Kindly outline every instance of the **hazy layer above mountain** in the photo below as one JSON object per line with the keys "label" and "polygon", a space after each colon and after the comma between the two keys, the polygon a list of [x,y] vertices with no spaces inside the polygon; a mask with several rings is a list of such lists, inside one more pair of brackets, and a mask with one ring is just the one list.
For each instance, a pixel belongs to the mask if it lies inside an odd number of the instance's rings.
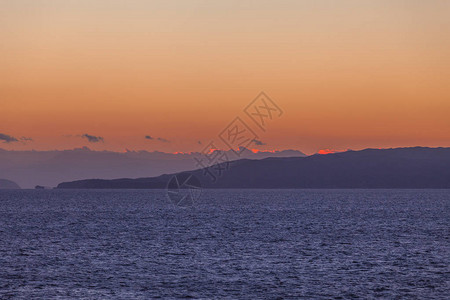
{"label": "hazy layer above mountain", "polygon": [[[425,148],[418,147],[414,148],[382,149],[368,149],[360,151],[349,151],[340,153],[324,155],[315,155],[307,157],[271,158],[260,160],[251,160],[245,159],[232,162],[228,170],[222,170],[222,176],[213,181],[211,175],[204,169],[199,169],[191,172],[201,181],[203,187],[214,188],[450,188],[450,148]],[[174,175],[164,175],[159,177],[149,178],[105,180],[87,180],[62,183],[57,187],[62,188],[165,188],[169,179]],[[214,172],[214,168],[210,168],[210,172]]]}
{"label": "hazy layer above mountain", "polygon": [[[117,152],[103,151],[93,151],[85,147],[77,149],[58,151],[9,151],[0,149],[0,177],[11,179],[24,188],[32,188],[38,185],[55,187],[59,182],[77,180],[87,178],[103,178],[108,179],[128,177],[132,178],[157,176],[161,174],[178,172],[198,168],[193,157],[201,155],[197,152],[189,153],[173,153],[138,151]],[[235,156],[231,151],[227,152],[231,160],[241,157],[259,159],[270,157],[305,156],[301,151],[289,150],[273,152],[263,152],[254,153],[250,150],[244,149],[240,157]]]}
{"label": "hazy layer above mountain", "polygon": [[4,179],[0,179],[0,189],[20,189],[20,186],[14,182],[9,180]]}

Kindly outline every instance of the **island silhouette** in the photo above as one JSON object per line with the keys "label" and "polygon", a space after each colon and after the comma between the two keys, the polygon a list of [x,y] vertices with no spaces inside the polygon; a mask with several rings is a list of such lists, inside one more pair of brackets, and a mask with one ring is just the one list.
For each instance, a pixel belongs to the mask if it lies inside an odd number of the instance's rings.
{"label": "island silhouette", "polygon": [[[199,179],[203,188],[266,188],[270,189],[279,188],[450,188],[450,148],[439,148],[413,147],[411,148],[377,149],[369,149],[322,155],[318,154],[306,157],[268,158],[260,160],[243,159],[230,162],[228,168],[221,168],[221,175],[214,179],[211,175],[217,166],[189,171]],[[156,189],[166,188],[168,182],[174,176],[182,172],[153,177],[132,179],[128,178],[110,180],[98,179],[91,179],[60,183],[56,188],[63,189]]]}

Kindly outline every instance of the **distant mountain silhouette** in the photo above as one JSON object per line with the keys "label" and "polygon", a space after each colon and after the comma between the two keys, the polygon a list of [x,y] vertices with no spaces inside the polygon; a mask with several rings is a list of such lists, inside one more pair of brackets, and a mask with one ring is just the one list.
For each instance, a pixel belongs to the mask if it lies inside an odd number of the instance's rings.
{"label": "distant mountain silhouette", "polygon": [[[197,167],[194,157],[199,156],[200,152],[184,153],[172,153],[140,151],[115,152],[109,151],[94,151],[85,147],[71,150],[51,151],[9,151],[0,149],[0,174],[15,181],[23,187],[33,188],[37,185],[54,187],[60,182],[77,180],[85,178],[102,178],[109,179],[127,177],[133,178],[155,176],[165,173],[171,173],[194,169]],[[241,158],[260,159],[270,157],[305,156],[302,152],[295,150],[286,150],[273,152],[265,151],[255,153],[247,149],[242,149]],[[231,151],[227,152],[230,159],[239,159]]]}
{"label": "distant mountain silhouette", "polygon": [[4,179],[0,179],[0,189],[20,189],[20,186],[14,182],[9,180]]}
{"label": "distant mountain silhouette", "polygon": [[[209,176],[205,174],[205,169],[194,170],[191,173],[199,178],[203,187],[212,188],[450,188],[450,148],[433,148],[416,147],[412,148],[382,149],[369,149],[358,151],[352,151],[323,155],[318,154],[307,157],[271,158],[260,160],[241,159],[230,163],[230,167],[216,182],[212,182]],[[165,188],[168,181],[174,174],[148,178],[105,180],[97,179],[60,183],[57,188]]]}

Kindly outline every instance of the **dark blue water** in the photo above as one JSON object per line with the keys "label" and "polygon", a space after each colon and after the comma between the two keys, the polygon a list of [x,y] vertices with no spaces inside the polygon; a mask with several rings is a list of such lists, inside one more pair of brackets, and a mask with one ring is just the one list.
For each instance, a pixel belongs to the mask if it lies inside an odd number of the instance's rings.
{"label": "dark blue water", "polygon": [[208,190],[194,207],[184,209],[171,206],[163,191],[0,191],[0,299],[147,299],[151,298],[308,299],[388,298],[409,299],[448,299],[450,289],[450,190]]}

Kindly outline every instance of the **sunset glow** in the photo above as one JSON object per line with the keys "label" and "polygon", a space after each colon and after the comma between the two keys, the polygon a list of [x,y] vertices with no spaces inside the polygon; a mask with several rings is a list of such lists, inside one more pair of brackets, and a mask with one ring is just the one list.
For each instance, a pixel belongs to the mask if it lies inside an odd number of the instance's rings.
{"label": "sunset glow", "polygon": [[317,152],[319,154],[330,154],[342,152],[348,151],[349,149],[344,150],[328,149],[322,149]]}
{"label": "sunset glow", "polygon": [[[361,149],[369,147],[430,146],[450,146],[450,1],[223,1],[22,1],[3,1],[0,5],[0,34],[3,45],[0,49],[0,133],[17,139],[0,142],[0,148],[20,150],[70,149],[85,146],[98,150],[125,151],[123,149],[174,152],[201,151],[206,143],[215,140],[217,148],[226,149],[217,136],[235,117],[240,116],[263,142],[257,149],[298,149],[310,154],[332,147],[336,149]],[[244,109],[261,91],[265,91],[283,110],[283,116],[268,125],[267,131],[262,131],[243,113]],[[102,138],[97,140],[86,136]]]}
{"label": "sunset glow", "polygon": [[327,149],[322,149],[318,151],[318,154],[323,154],[323,155],[335,153],[337,152],[335,150]]}

